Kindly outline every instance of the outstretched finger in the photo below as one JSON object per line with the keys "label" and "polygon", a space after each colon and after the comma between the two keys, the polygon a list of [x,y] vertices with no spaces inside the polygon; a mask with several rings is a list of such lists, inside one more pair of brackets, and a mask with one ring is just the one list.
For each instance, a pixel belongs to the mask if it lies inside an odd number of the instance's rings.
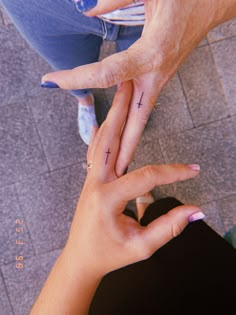
{"label": "outstretched finger", "polygon": [[157,186],[161,185],[170,184],[176,182],[186,180],[194,177],[199,174],[200,166],[196,164],[184,165],[186,164],[173,164],[169,165],[151,165],[145,166],[141,168],[131,172],[119,178],[112,183],[112,187],[113,191],[118,191],[122,186],[122,192],[117,196],[115,195],[111,198],[118,199],[123,199],[123,201],[127,202],[145,194],[150,191]]}
{"label": "outstretched finger", "polygon": [[157,99],[159,93],[162,87],[163,83],[158,82],[158,78],[156,74],[152,73],[150,74],[146,74],[135,80],[133,80],[133,93],[128,116],[126,124],[123,133],[122,137],[120,150],[116,166],[116,171],[118,176],[121,176],[132,160],[136,149],[142,135],[150,114],[154,106]]}
{"label": "outstretched finger", "polygon": [[70,90],[90,88],[106,88],[117,84],[124,81],[127,81],[137,76],[150,70],[150,54],[147,54],[144,50],[143,45],[138,44],[137,41],[126,51],[117,53],[103,59],[102,61],[77,67],[71,70],[65,70],[49,73],[43,76],[41,86],[44,87],[48,87],[57,86],[63,89]]}
{"label": "outstretched finger", "polygon": [[97,135],[97,137],[91,147],[91,150],[89,154],[91,160],[93,164],[93,175],[98,176],[99,179],[104,180],[116,176],[115,170],[115,166],[120,146],[120,142],[123,128],[125,124],[127,118],[127,114],[129,109],[129,105],[132,93],[132,81],[128,81],[122,83],[118,88],[113,101],[111,108],[108,113],[107,117]]}

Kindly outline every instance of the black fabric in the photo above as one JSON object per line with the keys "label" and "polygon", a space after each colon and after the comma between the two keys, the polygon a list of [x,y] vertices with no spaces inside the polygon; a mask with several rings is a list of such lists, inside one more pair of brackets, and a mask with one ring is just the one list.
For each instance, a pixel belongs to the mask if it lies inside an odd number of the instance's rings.
{"label": "black fabric", "polygon": [[[160,249],[149,259],[112,272],[103,279],[92,301],[89,314],[96,315],[170,314],[236,314],[236,252],[234,248],[206,224],[201,220],[188,225],[181,235],[171,241]],[[145,226],[154,219],[182,203],[172,197],[157,201],[149,206],[141,223]]]}

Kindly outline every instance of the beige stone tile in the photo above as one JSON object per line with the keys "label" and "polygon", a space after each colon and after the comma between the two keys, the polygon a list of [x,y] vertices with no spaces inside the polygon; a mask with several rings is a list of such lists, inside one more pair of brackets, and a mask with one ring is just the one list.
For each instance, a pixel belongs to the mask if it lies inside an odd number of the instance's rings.
{"label": "beige stone tile", "polygon": [[197,126],[227,117],[229,115],[227,102],[224,93],[214,60],[213,60],[209,46],[206,46],[195,49],[182,66],[180,67],[179,72],[182,83],[194,124]]}
{"label": "beige stone tile", "polygon": [[236,52],[236,37],[232,37],[232,38],[215,43],[211,45],[211,47],[216,64],[217,68],[224,90],[228,103],[230,114],[236,114]]}
{"label": "beige stone tile", "polygon": [[236,180],[236,147],[235,126],[232,119],[227,119],[210,124],[174,135],[164,137],[160,139],[161,148],[166,162],[171,163],[179,162],[184,163],[198,163],[201,167],[201,171],[197,177],[174,185],[175,187],[176,197],[184,203],[191,202],[198,204],[204,204],[235,194],[236,188],[235,182]]}
{"label": "beige stone tile", "polygon": [[210,31],[207,36],[209,42],[211,43],[224,39],[231,37],[236,35],[236,19],[232,19],[232,20],[226,22],[219,25]]}

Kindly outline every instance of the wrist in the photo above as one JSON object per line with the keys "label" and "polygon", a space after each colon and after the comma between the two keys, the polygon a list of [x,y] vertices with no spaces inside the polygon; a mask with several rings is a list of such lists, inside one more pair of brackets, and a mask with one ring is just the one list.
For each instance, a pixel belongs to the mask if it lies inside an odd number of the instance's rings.
{"label": "wrist", "polygon": [[81,281],[81,276],[82,274],[84,279],[85,278],[91,281],[96,282],[100,282],[104,275],[101,273],[99,273],[95,266],[92,266],[91,262],[87,262],[82,255],[79,254],[77,248],[73,247],[72,245],[67,243],[62,252],[60,256],[61,261],[62,263],[65,267],[68,272],[68,276],[74,279],[79,279],[77,280]]}

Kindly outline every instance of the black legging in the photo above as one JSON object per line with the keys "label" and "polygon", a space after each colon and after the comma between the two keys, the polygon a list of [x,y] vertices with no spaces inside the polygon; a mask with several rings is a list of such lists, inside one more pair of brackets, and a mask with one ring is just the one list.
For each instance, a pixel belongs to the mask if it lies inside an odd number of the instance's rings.
{"label": "black legging", "polygon": [[[149,259],[112,272],[103,279],[95,295],[90,308],[90,315],[121,315],[184,314],[236,314],[236,250],[203,221],[198,221],[188,225],[180,235],[161,248]],[[181,205],[179,201],[173,198],[166,198],[155,202],[148,207],[141,221],[141,225],[146,225],[159,216],[167,212],[174,207]]]}

